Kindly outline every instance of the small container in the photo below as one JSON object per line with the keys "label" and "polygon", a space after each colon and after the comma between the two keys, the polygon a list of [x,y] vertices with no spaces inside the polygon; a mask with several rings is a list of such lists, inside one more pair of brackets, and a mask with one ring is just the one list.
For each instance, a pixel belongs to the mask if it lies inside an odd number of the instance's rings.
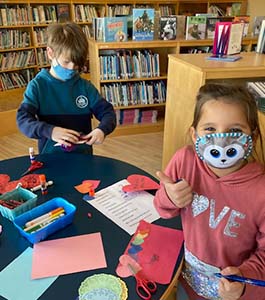
{"label": "small container", "polygon": [[37,195],[28,190],[21,187],[19,187],[15,189],[0,196],[0,200],[15,200],[20,201],[18,200],[23,200],[24,203],[20,205],[13,209],[10,209],[4,206],[0,205],[0,210],[3,217],[7,218],[13,222],[14,218],[27,211],[35,207],[37,202]]}
{"label": "small container", "polygon": [[[24,236],[27,240],[33,244],[37,243],[42,240],[43,240],[48,236],[61,229],[72,223],[76,209],[76,207],[63,198],[57,197],[48,201],[21,215],[14,219],[14,224],[18,229],[22,236]],[[59,207],[64,207],[65,215],[56,220],[45,227],[44,228],[32,233],[29,233],[23,230],[23,228],[26,223],[55,209]]]}

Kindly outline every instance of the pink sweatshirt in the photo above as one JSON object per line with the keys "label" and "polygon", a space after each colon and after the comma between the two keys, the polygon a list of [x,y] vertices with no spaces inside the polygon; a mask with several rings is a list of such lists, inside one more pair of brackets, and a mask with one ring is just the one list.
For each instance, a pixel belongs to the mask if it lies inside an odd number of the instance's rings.
{"label": "pink sweatshirt", "polygon": [[[156,193],[154,203],[157,210],[162,218],[170,218],[180,214],[182,222],[185,240],[185,259],[188,263],[195,261],[195,266],[202,262],[222,269],[228,266],[237,266],[244,276],[256,279],[265,280],[265,178],[264,167],[256,162],[251,162],[232,174],[219,178],[199,159],[190,145],[176,152],[164,172],[175,181],[180,178],[185,179],[193,189],[194,195],[192,203],[183,209],[177,208],[168,197],[163,186]],[[240,299],[245,300],[265,300],[265,288],[247,285],[245,292]],[[206,297],[202,290],[202,296]]]}

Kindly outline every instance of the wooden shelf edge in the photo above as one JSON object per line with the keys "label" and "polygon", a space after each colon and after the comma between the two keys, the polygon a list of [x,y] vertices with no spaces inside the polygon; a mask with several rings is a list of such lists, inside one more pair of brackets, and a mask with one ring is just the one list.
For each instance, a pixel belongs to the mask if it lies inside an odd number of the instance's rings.
{"label": "wooden shelf edge", "polygon": [[164,121],[161,120],[156,123],[146,123],[140,124],[142,123],[127,125],[118,125],[114,131],[114,132],[109,135],[112,137],[113,137],[125,135],[131,135],[145,133],[159,132],[164,130]]}

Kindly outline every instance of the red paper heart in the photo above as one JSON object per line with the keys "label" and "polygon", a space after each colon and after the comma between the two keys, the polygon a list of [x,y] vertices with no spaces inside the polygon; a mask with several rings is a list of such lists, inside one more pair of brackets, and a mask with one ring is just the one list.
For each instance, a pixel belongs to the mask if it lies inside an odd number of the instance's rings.
{"label": "red paper heart", "polygon": [[127,181],[131,184],[122,187],[122,190],[125,192],[131,192],[145,190],[152,190],[157,189],[161,186],[160,185],[150,178],[146,176],[137,174],[134,174],[127,177]]}

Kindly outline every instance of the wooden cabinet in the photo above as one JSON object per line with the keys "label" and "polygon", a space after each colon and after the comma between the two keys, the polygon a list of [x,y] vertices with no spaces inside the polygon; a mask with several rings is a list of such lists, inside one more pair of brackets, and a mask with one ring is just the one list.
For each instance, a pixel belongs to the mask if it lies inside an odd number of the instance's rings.
{"label": "wooden cabinet", "polygon": [[[195,98],[199,88],[207,82],[212,81],[225,81],[243,83],[247,81],[265,79],[265,55],[252,52],[241,53],[242,59],[235,62],[210,61],[205,59],[206,55],[204,54],[190,55],[186,54],[174,55],[169,55],[169,64],[167,88],[167,100],[165,119],[164,135],[163,154],[163,159],[162,164],[164,169],[175,152],[175,151],[190,142],[189,135],[189,128],[192,122],[195,103]],[[265,113],[259,113],[261,130],[264,138],[265,130]],[[259,151],[259,158],[261,153]]]}

